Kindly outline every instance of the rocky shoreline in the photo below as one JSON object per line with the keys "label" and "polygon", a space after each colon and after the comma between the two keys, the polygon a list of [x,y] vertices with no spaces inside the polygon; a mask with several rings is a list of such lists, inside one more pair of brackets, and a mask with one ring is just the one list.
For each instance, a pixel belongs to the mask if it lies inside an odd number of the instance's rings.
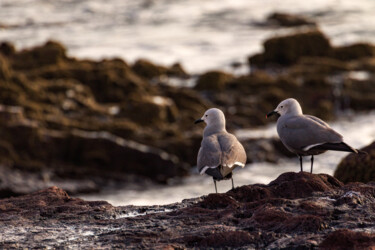
{"label": "rocky shoreline", "polygon": [[350,183],[345,185],[333,177],[324,174],[284,173],[267,185],[258,184],[239,187],[226,193],[208,195],[164,206],[136,207],[135,206],[115,207],[104,201],[87,201],[69,197],[65,191],[56,187],[45,189],[28,195],[0,200],[0,222],[2,230],[0,242],[0,248],[94,248],[98,249],[111,248],[119,248],[134,249],[138,248],[169,249],[199,248],[276,249],[284,248],[293,249],[367,249],[375,246],[375,183]]}
{"label": "rocky shoreline", "polygon": [[[119,59],[97,61],[76,59],[67,55],[65,47],[56,41],[50,41],[38,47],[17,51],[11,43],[2,42],[0,48],[0,169],[10,174],[10,179],[0,174],[0,197],[25,194],[52,185],[59,185],[63,182],[72,182],[63,187],[70,194],[96,192],[109,181],[124,183],[146,179],[167,184],[170,178],[187,176],[194,165],[201,138],[201,127],[192,124],[208,107],[218,107],[226,113],[229,131],[266,125],[265,114],[280,101],[291,96],[303,100],[303,111],[326,120],[332,119],[343,110],[367,111],[375,109],[374,59],[375,50],[372,44],[355,44],[343,47],[334,47],[319,29],[313,28],[281,37],[271,38],[264,42],[264,52],[249,57],[250,74],[237,76],[221,71],[212,71],[200,74],[192,87],[183,87],[194,78],[179,64],[160,66],[146,60],[138,60],[133,65]],[[261,138],[242,141],[248,153],[248,163],[256,161],[275,161],[280,157],[288,154],[278,140]],[[176,86],[171,83],[176,79],[183,84]],[[31,186],[27,179],[32,179],[36,184]],[[291,18],[280,15],[272,18]]]}

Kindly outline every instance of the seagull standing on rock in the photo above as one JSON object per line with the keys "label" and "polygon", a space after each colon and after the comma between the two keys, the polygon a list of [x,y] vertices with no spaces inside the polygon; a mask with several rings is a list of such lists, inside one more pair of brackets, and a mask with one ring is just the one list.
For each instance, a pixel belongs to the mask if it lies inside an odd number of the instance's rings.
{"label": "seagull standing on rock", "polygon": [[276,109],[267,114],[267,118],[275,114],[280,116],[277,122],[277,132],[282,142],[288,150],[298,155],[300,162],[301,170],[303,172],[302,157],[305,156],[311,155],[311,174],[313,170],[314,155],[323,153],[328,150],[358,153],[359,151],[346,144],[343,140],[343,136],[335,131],[325,122],[314,116],[303,114],[301,107],[297,100],[290,98],[281,102]]}
{"label": "seagull standing on rock", "polygon": [[232,179],[232,189],[234,189],[234,185],[233,181],[232,172],[237,166],[244,167],[247,159],[245,150],[242,145],[233,134],[227,132],[225,126],[225,117],[223,112],[216,108],[211,108],[205,112],[202,118],[195,121],[195,124],[202,122],[207,123],[203,133],[203,137],[197,159],[197,166],[200,174],[206,174],[212,176],[215,186],[216,194],[217,190],[216,181],[228,179]]}

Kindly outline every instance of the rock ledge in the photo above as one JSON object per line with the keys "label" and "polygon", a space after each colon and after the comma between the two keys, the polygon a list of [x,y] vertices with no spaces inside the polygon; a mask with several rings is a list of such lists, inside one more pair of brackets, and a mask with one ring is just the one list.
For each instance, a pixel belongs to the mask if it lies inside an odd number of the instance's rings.
{"label": "rock ledge", "polygon": [[58,248],[62,247],[85,248],[172,248],[234,247],[239,248],[290,248],[307,249],[316,248],[331,249],[339,247],[366,248],[375,246],[375,184],[352,183],[345,185],[333,177],[325,174],[312,174],[304,173],[284,173],[267,185],[258,184],[239,187],[226,193],[209,195],[163,206],[134,207],[136,206],[115,207],[104,201],[89,202],[81,199],[69,197],[65,191],[56,187],[46,189],[28,195],[0,200],[0,225],[2,229],[0,248]]}

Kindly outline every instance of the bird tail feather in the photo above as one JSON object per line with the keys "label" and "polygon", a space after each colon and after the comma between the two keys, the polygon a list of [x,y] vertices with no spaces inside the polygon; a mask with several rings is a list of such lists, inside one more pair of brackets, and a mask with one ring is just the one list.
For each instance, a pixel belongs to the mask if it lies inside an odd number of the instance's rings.
{"label": "bird tail feather", "polygon": [[341,151],[348,152],[359,153],[364,152],[353,148],[345,143],[343,142],[339,142],[341,143],[326,143],[319,145],[316,146],[311,148],[311,149],[322,150],[326,150]]}

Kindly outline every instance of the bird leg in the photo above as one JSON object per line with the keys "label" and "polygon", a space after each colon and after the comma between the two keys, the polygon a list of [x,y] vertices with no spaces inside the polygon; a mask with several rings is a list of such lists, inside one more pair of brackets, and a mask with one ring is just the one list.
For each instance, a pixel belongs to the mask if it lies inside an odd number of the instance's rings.
{"label": "bird leg", "polygon": [[311,172],[312,174],[313,168],[314,157],[312,154],[311,159]]}
{"label": "bird leg", "polygon": [[303,168],[302,157],[303,156],[299,155],[300,164],[301,170],[301,172],[303,172]]}
{"label": "bird leg", "polygon": [[217,193],[217,188],[216,181],[217,180],[213,179],[216,193]]}
{"label": "bird leg", "polygon": [[232,185],[232,191],[234,189],[234,185],[233,176],[231,177]]}

